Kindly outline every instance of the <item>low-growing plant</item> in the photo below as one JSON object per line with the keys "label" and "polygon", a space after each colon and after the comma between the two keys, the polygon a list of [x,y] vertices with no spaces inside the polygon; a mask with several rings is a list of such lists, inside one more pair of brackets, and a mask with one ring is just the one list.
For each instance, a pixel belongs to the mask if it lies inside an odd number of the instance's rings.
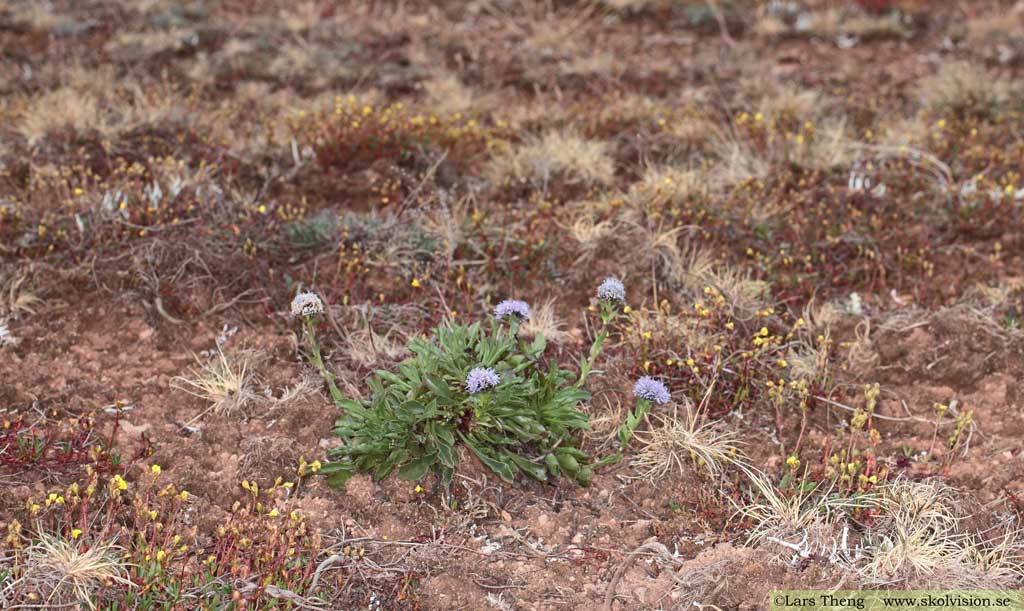
{"label": "low-growing plant", "polygon": [[431,337],[415,337],[407,346],[413,356],[398,364],[394,371],[377,370],[369,379],[370,398],[359,400],[344,397],[324,365],[315,333],[317,316],[324,311],[321,303],[308,293],[297,297],[292,312],[304,318],[305,337],[311,348],[310,359],[326,379],[335,404],[344,411],[334,431],[345,443],[330,453],[333,460],[321,469],[333,485],[342,486],[355,473],[370,473],[377,480],[396,472],[404,479],[419,480],[431,471],[447,486],[460,462],[459,446],[468,448],[483,464],[504,480],[511,482],[522,472],[540,481],[564,475],[586,485],[593,472],[588,455],[578,447],[576,432],[588,428],[588,418],[577,406],[591,397],[582,386],[601,348],[598,344],[581,362],[587,364],[578,375],[561,367],[556,361],[543,358],[547,342],[541,333],[528,342],[518,336],[519,325],[531,317],[528,305],[519,301],[500,302],[490,323],[444,324],[434,329]]}
{"label": "low-growing plant", "polygon": [[297,482],[280,479],[261,487],[256,481],[242,480],[245,497],[233,503],[230,513],[216,527],[216,537],[203,541],[192,523],[194,497],[164,478],[160,465],[152,464],[143,472],[122,470],[109,477],[90,467],[84,477],[35,499],[27,499],[21,516],[0,525],[0,609],[62,608],[113,611],[170,611],[180,609],[275,609],[320,608],[337,595],[346,578],[341,572],[319,578],[314,572],[325,551],[321,534],[312,528],[304,515],[285,498],[306,473],[316,473],[319,465],[300,463]]}

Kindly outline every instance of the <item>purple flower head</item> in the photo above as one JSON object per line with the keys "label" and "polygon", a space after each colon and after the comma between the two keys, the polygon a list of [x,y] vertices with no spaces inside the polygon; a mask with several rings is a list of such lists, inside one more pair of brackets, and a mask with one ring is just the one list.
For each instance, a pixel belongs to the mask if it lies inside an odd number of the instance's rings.
{"label": "purple flower head", "polygon": [[495,306],[494,316],[500,320],[503,320],[511,316],[515,317],[521,322],[525,322],[529,320],[531,316],[531,311],[530,307],[526,302],[519,300],[504,300]]}
{"label": "purple flower head", "polygon": [[600,284],[597,290],[597,296],[599,300],[610,302],[621,303],[625,301],[625,288],[622,282],[618,279],[614,277],[608,277]]}
{"label": "purple flower head", "polygon": [[636,397],[647,400],[659,405],[665,404],[669,402],[671,398],[671,394],[663,383],[649,376],[643,376],[636,381],[633,392]]}
{"label": "purple flower head", "polygon": [[467,376],[465,386],[468,393],[474,395],[488,390],[496,386],[500,383],[501,379],[497,372],[493,369],[488,367],[476,367],[470,371]]}

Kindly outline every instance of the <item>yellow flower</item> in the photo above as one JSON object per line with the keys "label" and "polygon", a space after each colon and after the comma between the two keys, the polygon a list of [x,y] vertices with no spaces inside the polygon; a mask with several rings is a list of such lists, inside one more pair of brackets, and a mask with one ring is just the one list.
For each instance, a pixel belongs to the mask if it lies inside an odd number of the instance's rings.
{"label": "yellow flower", "polygon": [[272,509],[268,514],[269,517],[276,517],[280,514],[279,513],[277,509]]}
{"label": "yellow flower", "polygon": [[791,456],[787,458],[786,463],[791,469],[795,469],[799,467],[800,463],[799,459],[795,456]]}
{"label": "yellow flower", "polygon": [[114,486],[119,490],[127,490],[128,486],[127,482],[119,475],[115,475],[111,481],[113,486]]}
{"label": "yellow flower", "polygon": [[156,558],[157,562],[161,562],[164,558],[166,554],[164,550],[159,550],[156,555]]}
{"label": "yellow flower", "polygon": [[416,485],[413,492],[420,493],[424,492],[424,488],[422,486],[418,485]]}
{"label": "yellow flower", "polygon": [[80,537],[83,531],[80,529],[74,529],[71,531],[71,535],[72,539],[76,539]]}
{"label": "yellow flower", "polygon": [[626,306],[623,308],[623,312],[624,314],[628,314],[632,311],[630,306]]}
{"label": "yellow flower", "polygon": [[151,471],[153,475],[160,475],[162,470],[160,466],[157,464],[153,464],[151,467]]}
{"label": "yellow flower", "polygon": [[414,278],[411,282],[411,286],[414,288],[419,288],[422,286],[421,285],[420,281],[416,278]]}
{"label": "yellow flower", "polygon": [[186,501],[188,499],[189,495],[189,494],[186,490],[182,490],[179,495],[179,497],[182,501]]}
{"label": "yellow flower", "polygon": [[316,473],[321,469],[322,465],[322,464],[319,460],[315,460],[309,465],[311,473]]}

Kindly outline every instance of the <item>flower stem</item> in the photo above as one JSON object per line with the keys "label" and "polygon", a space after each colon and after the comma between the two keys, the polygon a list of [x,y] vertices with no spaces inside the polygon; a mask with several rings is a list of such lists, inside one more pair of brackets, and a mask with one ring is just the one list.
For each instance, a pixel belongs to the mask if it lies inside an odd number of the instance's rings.
{"label": "flower stem", "polygon": [[591,372],[594,364],[597,358],[601,352],[605,341],[608,335],[606,327],[596,336],[587,358],[582,361],[579,379],[576,385],[577,388],[582,388]]}
{"label": "flower stem", "polygon": [[311,351],[309,359],[312,364],[317,367],[327,383],[332,397],[336,404],[340,405],[344,398],[341,392],[336,386],[334,374],[328,371],[325,366],[322,357],[319,344],[316,338],[312,316],[305,317],[304,330],[305,339],[309,344]]}
{"label": "flower stem", "polygon": [[641,398],[637,403],[635,410],[631,413],[627,415],[626,421],[620,426],[618,434],[620,445],[620,452],[625,450],[625,449],[640,423],[650,411],[651,402]]}

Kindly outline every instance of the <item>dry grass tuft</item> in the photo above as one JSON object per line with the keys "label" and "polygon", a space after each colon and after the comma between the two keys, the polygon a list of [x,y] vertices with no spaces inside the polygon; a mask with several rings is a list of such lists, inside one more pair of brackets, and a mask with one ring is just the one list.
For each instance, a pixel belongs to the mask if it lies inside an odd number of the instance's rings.
{"label": "dry grass tuft", "polygon": [[725,265],[718,265],[713,267],[699,277],[702,283],[698,288],[702,290],[705,285],[715,288],[725,299],[732,316],[741,320],[750,320],[758,310],[764,309],[768,305],[770,298],[770,287],[766,281],[753,279],[749,270]]}
{"label": "dry grass tuft", "polygon": [[655,166],[647,169],[640,181],[631,186],[626,198],[630,210],[647,214],[664,210],[670,206],[707,199],[709,193],[707,180],[699,171],[668,166]]}
{"label": "dry grass tuft", "polygon": [[870,318],[865,317],[855,328],[855,340],[849,343],[849,347],[846,357],[847,364],[851,372],[857,375],[864,376],[872,371],[879,360],[879,354],[875,351],[873,342],[871,338],[871,325]]}
{"label": "dry grass tuft", "polygon": [[712,167],[709,178],[712,185],[719,189],[728,189],[749,180],[758,180],[766,178],[770,174],[772,167],[771,160],[766,156],[760,153],[744,142],[737,139],[723,130],[719,130],[711,140],[711,145],[716,161]]}
{"label": "dry grass tuft", "polygon": [[747,542],[776,549],[780,558],[789,557],[792,564],[814,555],[829,555],[831,560],[838,563],[850,564],[853,558],[847,543],[848,526],[846,516],[851,510],[877,506],[877,499],[869,495],[853,498],[844,498],[831,494],[831,489],[823,489],[820,485],[810,489],[803,489],[790,493],[782,492],[765,474],[746,464],[736,463],[746,475],[755,493],[749,504],[738,506],[738,513],[753,523]]}
{"label": "dry grass tuft", "polygon": [[923,104],[934,112],[941,114],[949,113],[972,112],[987,114],[1007,101],[1009,94],[1007,84],[996,81],[982,66],[966,62],[943,63],[935,74],[922,79],[918,85],[919,96]]}
{"label": "dry grass tuft", "polygon": [[544,185],[557,178],[570,182],[578,182],[586,184],[609,184],[614,176],[614,164],[608,153],[608,143],[584,139],[572,130],[548,131],[540,137],[531,137],[519,146],[505,146],[491,159],[485,171],[490,181],[496,185],[504,184],[511,180],[524,180]]}
{"label": "dry grass tuft", "polygon": [[815,169],[827,170],[842,167],[848,167],[853,160],[856,151],[850,146],[847,136],[847,124],[845,118],[829,118],[824,121],[806,148],[802,150],[798,156],[797,161],[803,166]]}
{"label": "dry grass tuft", "polygon": [[462,83],[455,75],[445,74],[424,82],[423,87],[430,106],[446,113],[453,113],[457,112],[466,113],[478,107],[479,101],[476,92]]}
{"label": "dry grass tuft", "polygon": [[405,342],[395,336],[394,328],[382,335],[377,333],[367,325],[366,327],[346,331],[342,344],[344,353],[349,360],[363,368],[372,368],[379,367],[387,363],[394,363],[409,354],[405,346]]}
{"label": "dry grass tuft", "polygon": [[786,122],[797,122],[814,118],[820,111],[822,107],[822,95],[816,90],[800,88],[790,84],[780,84],[770,88],[766,94],[759,102],[758,109],[767,121]]}
{"label": "dry grass tuft", "polygon": [[584,206],[577,217],[567,229],[567,233],[577,244],[577,266],[592,260],[604,245],[613,240],[615,236],[615,224],[610,220],[595,221],[591,212]]}
{"label": "dry grass tuft", "polygon": [[22,315],[34,313],[37,306],[42,303],[42,299],[26,287],[28,276],[25,272],[13,271],[5,273],[0,270],[0,317],[17,319]]}
{"label": "dry grass tuft", "polygon": [[54,129],[71,128],[78,132],[94,129],[102,133],[108,129],[107,116],[101,111],[100,102],[95,96],[65,86],[45,93],[23,110],[14,130],[31,145],[35,145]]}
{"label": "dry grass tuft", "polygon": [[739,513],[752,522],[753,526],[748,536],[747,543],[764,543],[771,537],[787,536],[831,523],[833,518],[830,514],[828,495],[816,491],[802,492],[789,496],[782,493],[766,475],[751,467],[742,468],[752,486],[752,492],[757,493],[750,503],[739,507]]}
{"label": "dry grass tuft", "polygon": [[601,396],[601,405],[600,409],[596,400],[592,403],[588,411],[589,428],[584,432],[584,436],[604,447],[608,447],[618,443],[617,439],[618,429],[624,418],[627,410],[619,398],[612,394]]}
{"label": "dry grass tuft", "polygon": [[37,542],[27,549],[25,573],[16,584],[28,592],[32,592],[42,597],[46,608],[75,606],[96,609],[94,597],[101,588],[114,582],[130,588],[133,584],[127,577],[127,568],[119,561],[120,549],[111,542],[87,544],[83,540],[71,541],[58,536],[41,533]]}
{"label": "dry grass tuft", "polygon": [[679,246],[680,235],[686,228],[667,225],[650,226],[638,223],[633,226],[636,237],[635,244],[640,261],[645,261],[645,267],[655,266],[667,276],[672,279],[678,275],[677,271],[685,265],[683,258],[683,249]]}
{"label": "dry grass tuft", "polygon": [[558,317],[554,307],[555,299],[551,298],[533,311],[530,320],[520,327],[520,331],[526,338],[531,338],[537,335],[542,335],[546,340],[555,344],[562,344],[569,338],[569,334],[564,329],[565,324]]}
{"label": "dry grass tuft", "polygon": [[203,362],[196,357],[198,367],[191,370],[189,375],[174,377],[171,386],[208,402],[210,406],[192,421],[196,420],[210,411],[220,414],[231,414],[252,404],[259,396],[253,388],[254,373],[251,369],[251,355],[243,352],[228,357],[219,347],[216,355],[207,362]]}
{"label": "dry grass tuft", "polygon": [[636,439],[641,448],[632,460],[632,465],[641,471],[638,477],[655,481],[674,471],[685,472],[687,462],[708,471],[711,476],[718,477],[723,473],[724,466],[739,459],[740,453],[738,433],[722,430],[718,423],[712,422],[702,424],[690,409],[682,417],[674,410],[672,414],[659,419],[660,423],[654,426],[650,430],[636,433]]}
{"label": "dry grass tuft", "polygon": [[1003,527],[999,533],[978,533],[967,530],[968,517],[956,491],[936,482],[917,482],[898,480],[884,487],[881,504],[882,518],[868,533],[868,559],[860,574],[871,584],[898,584],[917,588],[972,589],[1014,587],[1024,576],[1024,539],[1018,526]]}

